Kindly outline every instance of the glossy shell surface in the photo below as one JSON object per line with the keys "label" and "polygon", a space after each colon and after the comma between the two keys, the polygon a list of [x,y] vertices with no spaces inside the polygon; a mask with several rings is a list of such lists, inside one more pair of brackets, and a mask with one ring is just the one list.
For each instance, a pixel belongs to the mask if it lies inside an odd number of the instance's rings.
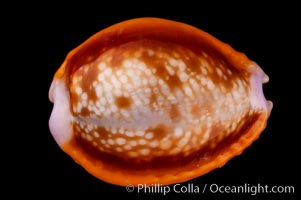
{"label": "glossy shell surface", "polygon": [[154,184],[152,183],[169,184],[181,182],[200,176],[214,169],[222,166],[231,158],[238,155],[256,139],[264,129],[273,104],[265,99],[262,89],[262,83],[268,82],[268,77],[256,63],[248,59],[244,54],[240,53],[206,33],[192,26],[168,20],[153,18],[140,18],[119,23],[97,33],[67,55],[66,59],[55,75],[48,95],[54,106],[49,123],[51,132],[59,146],[90,173],[100,179],[113,184],[121,185]]}

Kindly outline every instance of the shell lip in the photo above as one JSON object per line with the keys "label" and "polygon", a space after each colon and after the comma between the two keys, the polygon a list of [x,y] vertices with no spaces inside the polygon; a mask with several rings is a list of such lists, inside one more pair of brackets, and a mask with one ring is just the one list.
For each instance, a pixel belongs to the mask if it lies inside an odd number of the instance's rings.
{"label": "shell lip", "polygon": [[49,94],[49,98],[54,102],[54,106],[49,120],[49,125],[50,131],[54,138],[57,144],[61,147],[65,144],[69,142],[73,136],[72,127],[72,115],[70,111],[70,104],[69,93],[64,82],[60,80],[56,79],[52,82]]}

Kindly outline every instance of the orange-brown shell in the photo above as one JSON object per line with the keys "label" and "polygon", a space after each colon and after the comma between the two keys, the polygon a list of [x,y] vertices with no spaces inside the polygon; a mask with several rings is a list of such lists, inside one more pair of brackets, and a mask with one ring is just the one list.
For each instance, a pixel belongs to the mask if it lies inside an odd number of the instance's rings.
{"label": "orange-brown shell", "polygon": [[239,154],[255,140],[266,126],[266,122],[273,104],[265,99],[262,90],[262,83],[267,82],[268,78],[256,63],[249,60],[244,54],[240,53],[206,33],[194,27],[182,23],[156,18],[140,18],[119,23],[97,33],[71,52],[55,75],[49,94],[50,98],[54,103],[54,107],[49,124],[51,132],[59,146],[90,173],[100,179],[118,185],[158,184],[171,184],[185,181],[202,175],[225,164],[228,160]]}

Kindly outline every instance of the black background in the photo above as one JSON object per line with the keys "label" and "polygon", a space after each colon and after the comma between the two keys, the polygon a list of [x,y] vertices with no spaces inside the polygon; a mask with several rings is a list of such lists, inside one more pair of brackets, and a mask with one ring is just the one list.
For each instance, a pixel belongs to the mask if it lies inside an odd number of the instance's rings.
{"label": "black background", "polygon": [[[299,192],[300,164],[297,163],[300,157],[297,148],[299,141],[296,136],[300,134],[300,110],[298,94],[300,92],[298,72],[300,65],[298,33],[296,28],[300,25],[294,5],[282,4],[265,5],[252,3],[242,3],[233,5],[214,3],[213,5],[193,4],[187,2],[177,3],[163,7],[161,3],[147,2],[142,2],[134,4],[112,2],[112,4],[81,4],[65,6],[61,5],[43,4],[23,5],[31,9],[22,9],[17,18],[8,21],[4,18],[9,28],[7,32],[10,37],[7,51],[13,62],[12,73],[20,83],[12,88],[6,87],[6,92],[10,97],[17,96],[17,98],[8,98],[12,102],[18,99],[18,105],[14,107],[19,114],[7,117],[11,123],[16,118],[20,123],[11,125],[10,133],[14,138],[14,145],[8,143],[9,147],[5,154],[9,160],[5,164],[10,175],[6,185],[15,190],[10,195],[20,194],[27,197],[82,197],[86,199],[104,199],[115,198],[119,195],[127,199],[143,199],[151,196],[157,199],[288,199],[296,199]],[[98,31],[118,22],[137,17],[159,17],[183,22],[197,27],[209,33],[222,41],[231,45],[235,49],[244,53],[252,60],[258,63],[261,67],[270,77],[270,82],[264,85],[264,90],[266,98],[273,101],[274,107],[266,128],[259,139],[244,151],[242,155],[234,158],[223,167],[215,170],[203,176],[182,184],[192,183],[202,188],[204,184],[235,185],[242,185],[246,183],[252,185],[291,185],[295,187],[295,194],[260,194],[253,196],[249,194],[213,194],[209,192],[202,194],[168,194],[167,196],[146,194],[129,193],[122,187],[109,184],[95,178],[78,165],[57,146],[48,129],[48,120],[51,114],[52,106],[48,99],[48,91],[54,74],[64,60],[67,53]]]}

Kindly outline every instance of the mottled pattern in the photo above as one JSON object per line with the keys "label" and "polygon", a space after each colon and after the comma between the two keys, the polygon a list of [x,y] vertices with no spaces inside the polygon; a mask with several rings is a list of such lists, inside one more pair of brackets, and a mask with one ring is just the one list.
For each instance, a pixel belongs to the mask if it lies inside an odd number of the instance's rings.
{"label": "mottled pattern", "polygon": [[54,105],[49,122],[50,131],[58,145],[79,164],[90,173],[101,180],[114,184],[124,186],[131,185],[135,187],[142,183],[150,186],[155,183],[166,185],[184,182],[205,174],[224,165],[233,157],[239,155],[258,138],[265,127],[273,106],[272,102],[265,99],[262,84],[268,82],[269,78],[256,63],[248,59],[246,55],[237,51],[203,31],[186,24],[158,18],[138,18],[119,23],[100,31],[69,52],[65,60],[55,74],[49,92],[49,98]]}
{"label": "mottled pattern", "polygon": [[238,127],[250,113],[249,91],[247,79],[221,59],[216,59],[214,54],[202,51],[194,52],[183,46],[145,40],[141,40],[115,47],[105,52],[95,61],[80,67],[72,76],[70,89],[71,103],[73,115],[73,126],[77,137],[87,141],[100,151],[121,157],[136,158],[148,160],[156,157],[174,155],[186,155],[199,150],[204,146],[215,147],[217,143],[230,134],[234,134]]}

